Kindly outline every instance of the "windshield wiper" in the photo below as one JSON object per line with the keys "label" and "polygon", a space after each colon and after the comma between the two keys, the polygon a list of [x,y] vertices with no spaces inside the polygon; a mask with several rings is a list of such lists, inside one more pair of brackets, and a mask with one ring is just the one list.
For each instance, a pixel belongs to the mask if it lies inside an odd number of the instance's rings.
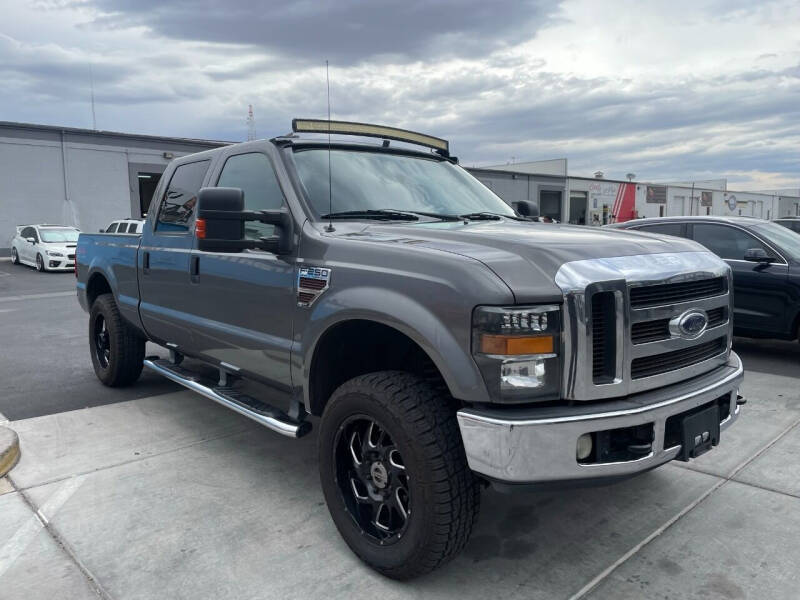
{"label": "windshield wiper", "polygon": [[415,215],[419,215],[423,216],[437,219],[445,221],[459,221],[463,219],[456,214],[438,213],[433,212],[413,211],[405,211]]}
{"label": "windshield wiper", "polygon": [[498,213],[486,212],[476,212],[460,215],[458,218],[470,220],[498,220],[505,218],[520,221],[526,221],[531,219],[514,214],[515,215],[511,215]]}
{"label": "windshield wiper", "polygon": [[487,212],[475,212],[459,215],[459,217],[463,219],[474,220],[498,220],[507,215],[503,215]]}
{"label": "windshield wiper", "polygon": [[369,209],[365,210],[357,210],[337,212],[322,215],[321,218],[326,219],[364,219],[387,220],[401,220],[416,221],[420,218],[413,213],[392,210],[378,209]]}

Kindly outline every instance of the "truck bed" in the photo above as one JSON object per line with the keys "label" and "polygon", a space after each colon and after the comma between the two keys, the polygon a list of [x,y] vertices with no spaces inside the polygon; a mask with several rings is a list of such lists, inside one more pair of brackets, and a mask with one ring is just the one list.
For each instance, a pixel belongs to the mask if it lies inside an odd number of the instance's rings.
{"label": "truck bed", "polygon": [[77,242],[76,263],[77,291],[79,302],[84,309],[88,311],[94,298],[101,293],[113,292],[123,317],[141,330],[141,323],[138,311],[139,296],[138,287],[138,259],[141,234],[81,233]]}

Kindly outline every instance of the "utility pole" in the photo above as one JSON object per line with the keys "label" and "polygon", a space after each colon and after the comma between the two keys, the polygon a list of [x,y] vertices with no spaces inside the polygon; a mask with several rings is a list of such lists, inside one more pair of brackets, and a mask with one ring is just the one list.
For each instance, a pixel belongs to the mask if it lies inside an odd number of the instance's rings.
{"label": "utility pole", "polygon": [[90,61],[90,86],[91,100],[92,122],[92,128],[95,132],[97,129],[96,124],[95,101],[94,93],[93,70],[92,64]]}
{"label": "utility pole", "polygon": [[247,138],[248,142],[256,139],[256,128],[255,121],[252,104],[248,105],[248,106],[248,116],[246,121],[248,127]]}

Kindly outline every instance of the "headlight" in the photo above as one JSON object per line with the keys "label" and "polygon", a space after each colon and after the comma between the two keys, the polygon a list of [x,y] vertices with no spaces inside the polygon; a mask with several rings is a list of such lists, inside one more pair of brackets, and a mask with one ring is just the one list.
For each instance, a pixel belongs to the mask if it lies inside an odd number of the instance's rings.
{"label": "headlight", "polygon": [[47,255],[55,257],[62,257],[64,256],[63,253],[58,252],[54,251],[47,250],[46,253]]}
{"label": "headlight", "polygon": [[481,370],[491,396],[501,402],[527,402],[559,399],[560,395],[561,365],[560,357],[561,307],[557,305],[541,305],[543,306],[499,307],[485,306],[477,307],[473,313],[472,344],[473,355]]}

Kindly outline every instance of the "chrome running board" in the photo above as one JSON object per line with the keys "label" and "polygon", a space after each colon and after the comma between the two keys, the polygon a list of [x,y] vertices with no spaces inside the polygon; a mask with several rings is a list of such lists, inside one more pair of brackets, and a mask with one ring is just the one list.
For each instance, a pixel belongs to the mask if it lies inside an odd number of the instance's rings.
{"label": "chrome running board", "polygon": [[245,416],[274,431],[288,437],[299,438],[311,431],[311,423],[307,421],[294,419],[279,409],[244,394],[230,387],[215,385],[193,372],[164,359],[144,359],[144,366],[189,389]]}

